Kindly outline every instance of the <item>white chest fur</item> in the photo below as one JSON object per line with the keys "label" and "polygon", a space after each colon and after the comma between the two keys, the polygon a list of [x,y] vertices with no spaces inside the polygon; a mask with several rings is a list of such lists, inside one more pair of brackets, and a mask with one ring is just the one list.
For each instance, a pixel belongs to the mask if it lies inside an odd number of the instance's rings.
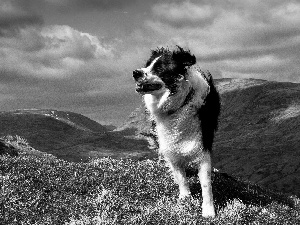
{"label": "white chest fur", "polygon": [[[192,101],[188,104],[182,106],[182,99],[180,102],[181,97],[178,99],[175,98],[175,101],[170,104],[167,102],[171,100],[166,97],[170,96],[166,94],[158,98],[152,95],[145,95],[145,101],[146,105],[156,123],[156,129],[158,137],[159,145],[159,149],[160,153],[170,160],[174,159],[178,160],[179,159],[190,161],[194,158],[197,158],[199,151],[201,152],[202,145],[201,144],[202,133],[200,127],[200,123],[199,119],[197,115],[197,108]],[[166,104],[168,109],[176,109],[171,115],[161,109],[166,106]]]}
{"label": "white chest fur", "polygon": [[159,109],[161,109],[162,105],[166,102],[170,94],[169,90],[168,89],[164,89],[164,90],[154,95],[155,94],[146,94],[144,95],[144,99],[146,106],[152,115],[155,115],[159,113]]}
{"label": "white chest fur", "polygon": [[159,151],[168,158],[176,158],[176,159],[189,156],[187,160],[190,161],[202,148],[201,142],[202,134],[200,127],[200,122],[198,118],[195,114],[195,109],[189,107],[185,107],[177,112],[161,120],[157,119],[157,128],[156,126],[160,148]]}

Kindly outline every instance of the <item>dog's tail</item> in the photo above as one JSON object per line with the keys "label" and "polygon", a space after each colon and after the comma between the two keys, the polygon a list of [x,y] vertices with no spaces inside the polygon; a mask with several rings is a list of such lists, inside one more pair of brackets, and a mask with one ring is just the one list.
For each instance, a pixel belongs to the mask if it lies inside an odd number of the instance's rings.
{"label": "dog's tail", "polygon": [[201,122],[201,126],[203,139],[203,146],[205,150],[210,151],[212,150],[212,146],[214,138],[215,131],[217,131],[218,127],[219,117],[221,108],[220,97],[220,96],[214,84],[214,82],[212,76],[209,71],[205,72],[201,71],[201,73],[208,83],[210,87],[210,91],[207,96],[205,100],[205,104],[200,108],[198,112],[199,118]]}

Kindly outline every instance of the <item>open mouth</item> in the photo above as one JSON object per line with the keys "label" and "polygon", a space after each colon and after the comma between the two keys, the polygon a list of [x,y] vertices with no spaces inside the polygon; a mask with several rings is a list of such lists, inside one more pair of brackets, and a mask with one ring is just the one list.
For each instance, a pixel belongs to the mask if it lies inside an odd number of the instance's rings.
{"label": "open mouth", "polygon": [[150,92],[158,90],[162,88],[162,84],[158,83],[146,83],[142,84],[137,84],[136,89],[137,92],[141,93]]}

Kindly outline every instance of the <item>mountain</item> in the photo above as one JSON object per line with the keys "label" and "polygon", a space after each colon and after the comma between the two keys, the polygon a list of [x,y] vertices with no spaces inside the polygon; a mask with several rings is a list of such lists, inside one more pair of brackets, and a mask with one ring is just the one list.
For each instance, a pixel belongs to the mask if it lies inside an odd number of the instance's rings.
{"label": "mountain", "polygon": [[[107,130],[105,127],[94,121],[82,115],[76,113],[70,112],[61,111],[49,109],[22,109],[8,112],[0,112],[2,126],[1,131],[5,132],[23,129],[28,130],[33,129],[38,126],[43,126],[47,127],[50,126],[49,129],[53,129],[58,124],[68,126],[75,129],[83,131],[88,131],[101,133],[105,133]],[[34,123],[33,119],[39,121],[38,123]]]}
{"label": "mountain", "polygon": [[[222,109],[219,124],[219,129],[216,134],[213,153],[214,167],[222,171],[259,184],[278,191],[300,195],[300,96],[300,84],[296,83],[285,83],[251,79],[217,79],[215,82],[221,96]],[[127,121],[117,130],[120,132],[132,134],[134,129],[136,134],[139,138],[141,133],[145,136],[151,137],[150,127],[151,125],[148,120],[143,105],[132,113]]]}
{"label": "mountain", "polygon": [[92,120],[82,115],[76,113],[60,111],[49,109],[28,109],[26,110],[19,110],[7,112],[0,112],[0,137],[10,135],[14,136],[17,135],[25,138],[34,149],[51,154],[59,158],[69,161],[86,161],[90,158],[109,156],[115,158],[152,158],[153,153],[148,149],[146,141],[142,140],[131,139],[115,133],[109,132],[107,128]]}

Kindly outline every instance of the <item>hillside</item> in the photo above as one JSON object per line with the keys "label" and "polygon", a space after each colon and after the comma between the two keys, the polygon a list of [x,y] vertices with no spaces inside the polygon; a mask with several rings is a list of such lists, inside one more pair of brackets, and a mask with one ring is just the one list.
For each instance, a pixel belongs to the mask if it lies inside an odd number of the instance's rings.
{"label": "hillside", "polygon": [[[66,126],[60,129],[66,129],[67,125],[78,130],[94,132],[104,133],[108,130],[105,127],[94,121],[82,115],[76,113],[49,109],[22,109],[13,111],[5,112],[0,112],[1,122],[2,125],[1,132],[13,132],[20,129],[25,130],[35,129],[39,127],[46,127],[46,125],[50,126],[49,130],[64,124]],[[57,123],[54,122],[56,119]],[[37,123],[33,123],[37,121]]]}
{"label": "hillside", "polygon": [[120,135],[109,132],[105,127],[94,121],[82,115],[76,113],[53,110],[48,110],[35,109],[31,110],[21,110],[6,112],[0,112],[0,137],[8,135],[17,135],[26,139],[32,147],[39,150],[53,155],[59,158],[71,161],[86,161],[90,158],[99,157],[110,156],[114,158],[138,158],[151,157],[152,152],[148,151],[147,144],[144,140],[136,140],[124,137]]}
{"label": "hillside", "polygon": [[[221,95],[222,110],[220,118],[219,129],[216,135],[214,147],[214,167],[223,171],[275,190],[300,195],[300,127],[300,84],[292,83],[282,83],[251,79],[220,79],[216,81],[216,85]],[[129,130],[132,135],[132,130],[136,129],[136,134],[142,133],[148,135],[150,125],[144,112],[143,106],[133,112],[129,118],[117,131],[125,133]]]}

